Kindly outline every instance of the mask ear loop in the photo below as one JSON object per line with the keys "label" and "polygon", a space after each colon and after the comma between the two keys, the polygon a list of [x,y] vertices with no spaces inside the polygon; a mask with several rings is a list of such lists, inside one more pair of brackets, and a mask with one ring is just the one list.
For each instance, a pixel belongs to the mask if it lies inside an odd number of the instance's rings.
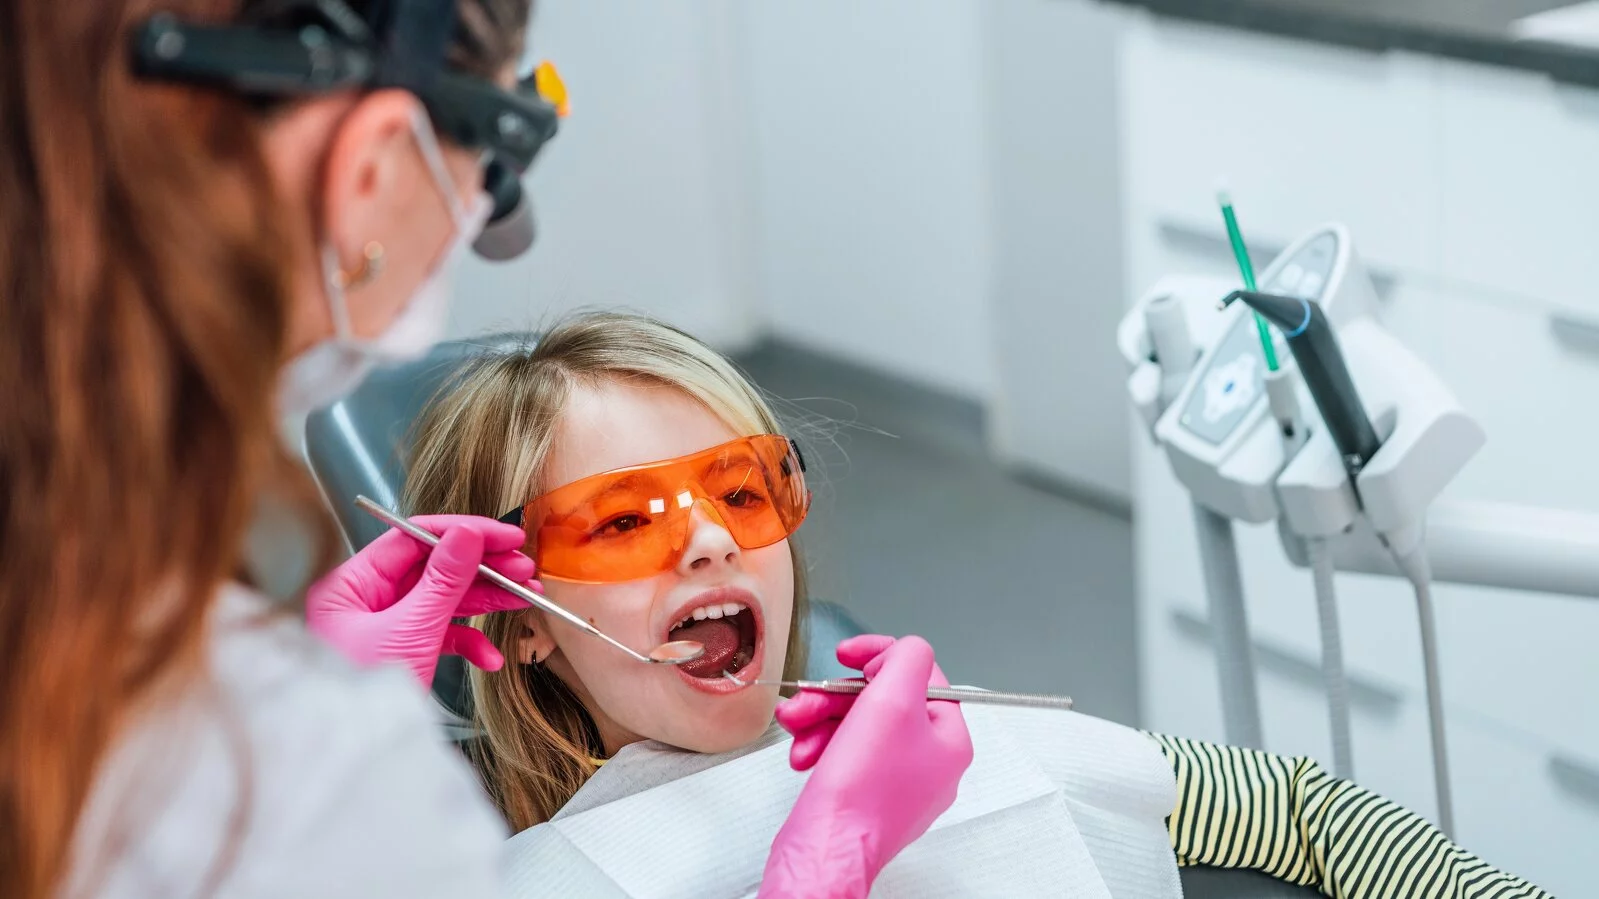
{"label": "mask ear loop", "polygon": [[425,113],[418,109],[412,117],[412,128],[424,160],[440,190],[444,193],[455,226],[459,229],[466,227],[469,211],[460,196],[450,175],[435,131]]}

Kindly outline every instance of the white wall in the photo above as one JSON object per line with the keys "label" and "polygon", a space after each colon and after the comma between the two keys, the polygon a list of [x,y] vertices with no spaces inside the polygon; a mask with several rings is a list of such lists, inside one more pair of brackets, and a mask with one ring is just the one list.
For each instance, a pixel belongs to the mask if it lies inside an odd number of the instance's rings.
{"label": "white wall", "polygon": [[631,306],[660,316],[730,350],[769,334],[989,404],[997,414],[996,444],[1005,456],[1114,493],[1126,490],[1125,410],[1119,390],[1102,387],[1120,378],[1110,331],[1122,303],[1112,136],[1115,98],[1104,14],[1083,0],[761,0],[660,0],[649,5],[611,0],[541,0],[533,56],[558,62],[573,94],[573,113],[531,177],[541,234],[532,255],[507,266],[473,261],[461,272],[453,333],[536,325],[551,312],[583,306]]}
{"label": "white wall", "polygon": [[1118,11],[1096,4],[1055,0],[1006,0],[984,4],[984,35],[987,53],[986,131],[991,142],[993,277],[990,315],[996,335],[998,385],[990,436],[1000,457],[1061,480],[1117,506],[1130,498],[1128,405],[1122,385],[1125,374],[1113,337],[1129,292],[1124,277],[1119,93],[1116,78],[1119,38],[1125,23]]}
{"label": "white wall", "polygon": [[990,251],[979,0],[764,0],[744,6],[745,64],[753,105],[762,312],[773,334],[965,395],[985,399],[995,386],[993,341],[987,307]]}
{"label": "white wall", "polygon": [[457,273],[452,334],[463,335],[499,327],[533,327],[553,313],[584,306],[630,307],[665,318],[726,349],[748,344],[756,334],[747,188],[739,175],[747,126],[739,109],[727,17],[736,0],[540,0],[533,30],[533,57],[555,60],[570,88],[573,111],[532,172],[530,183],[541,233],[532,254],[502,266],[474,260]]}

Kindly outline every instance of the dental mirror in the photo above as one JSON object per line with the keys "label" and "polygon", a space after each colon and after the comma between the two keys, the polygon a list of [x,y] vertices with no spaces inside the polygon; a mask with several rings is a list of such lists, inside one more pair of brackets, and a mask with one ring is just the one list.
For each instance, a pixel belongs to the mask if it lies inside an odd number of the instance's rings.
{"label": "dental mirror", "polygon": [[[505,590],[535,606],[610,644],[638,661],[646,664],[679,665],[700,658],[704,652],[703,644],[692,641],[673,641],[659,645],[644,655],[617,641],[593,625],[543,596],[503,575],[484,564],[478,566],[479,575]],[[357,496],[355,503],[366,512],[430,546],[437,546],[439,537],[365,496]]]}
{"label": "dental mirror", "polygon": [[663,643],[649,652],[650,661],[662,664],[682,664],[700,658],[704,653],[704,646],[698,642],[682,640]]}

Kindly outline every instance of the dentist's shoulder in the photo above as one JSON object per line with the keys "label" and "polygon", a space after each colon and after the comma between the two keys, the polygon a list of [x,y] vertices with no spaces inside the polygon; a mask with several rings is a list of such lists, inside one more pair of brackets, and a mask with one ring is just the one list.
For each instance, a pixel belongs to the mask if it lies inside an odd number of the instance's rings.
{"label": "dentist's shoulder", "polygon": [[86,862],[74,871],[75,882],[102,899],[166,896],[266,897],[494,897],[502,895],[501,856],[506,830],[462,754],[442,737],[434,704],[404,665],[357,668],[305,629],[296,616],[248,588],[233,582],[221,588],[207,654],[208,676],[136,724],[107,760],[76,836]]}

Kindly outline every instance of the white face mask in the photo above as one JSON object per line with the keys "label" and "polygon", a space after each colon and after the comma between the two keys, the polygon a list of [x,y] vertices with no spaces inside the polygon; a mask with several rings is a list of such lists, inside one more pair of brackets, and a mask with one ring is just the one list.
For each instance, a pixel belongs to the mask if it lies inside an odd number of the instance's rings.
{"label": "white face mask", "polygon": [[456,231],[450,245],[402,311],[383,333],[365,340],[353,334],[337,253],[329,243],[322,244],[324,289],[334,326],[334,334],[293,358],[280,375],[277,400],[280,415],[293,418],[332,404],[356,389],[373,368],[412,361],[426,354],[443,336],[447,327],[450,298],[450,277],[455,264],[467,253],[492,213],[492,199],[481,191],[470,206],[461,201],[445,166],[443,156],[430,123],[420,114],[412,127],[431,174],[450,207]]}

